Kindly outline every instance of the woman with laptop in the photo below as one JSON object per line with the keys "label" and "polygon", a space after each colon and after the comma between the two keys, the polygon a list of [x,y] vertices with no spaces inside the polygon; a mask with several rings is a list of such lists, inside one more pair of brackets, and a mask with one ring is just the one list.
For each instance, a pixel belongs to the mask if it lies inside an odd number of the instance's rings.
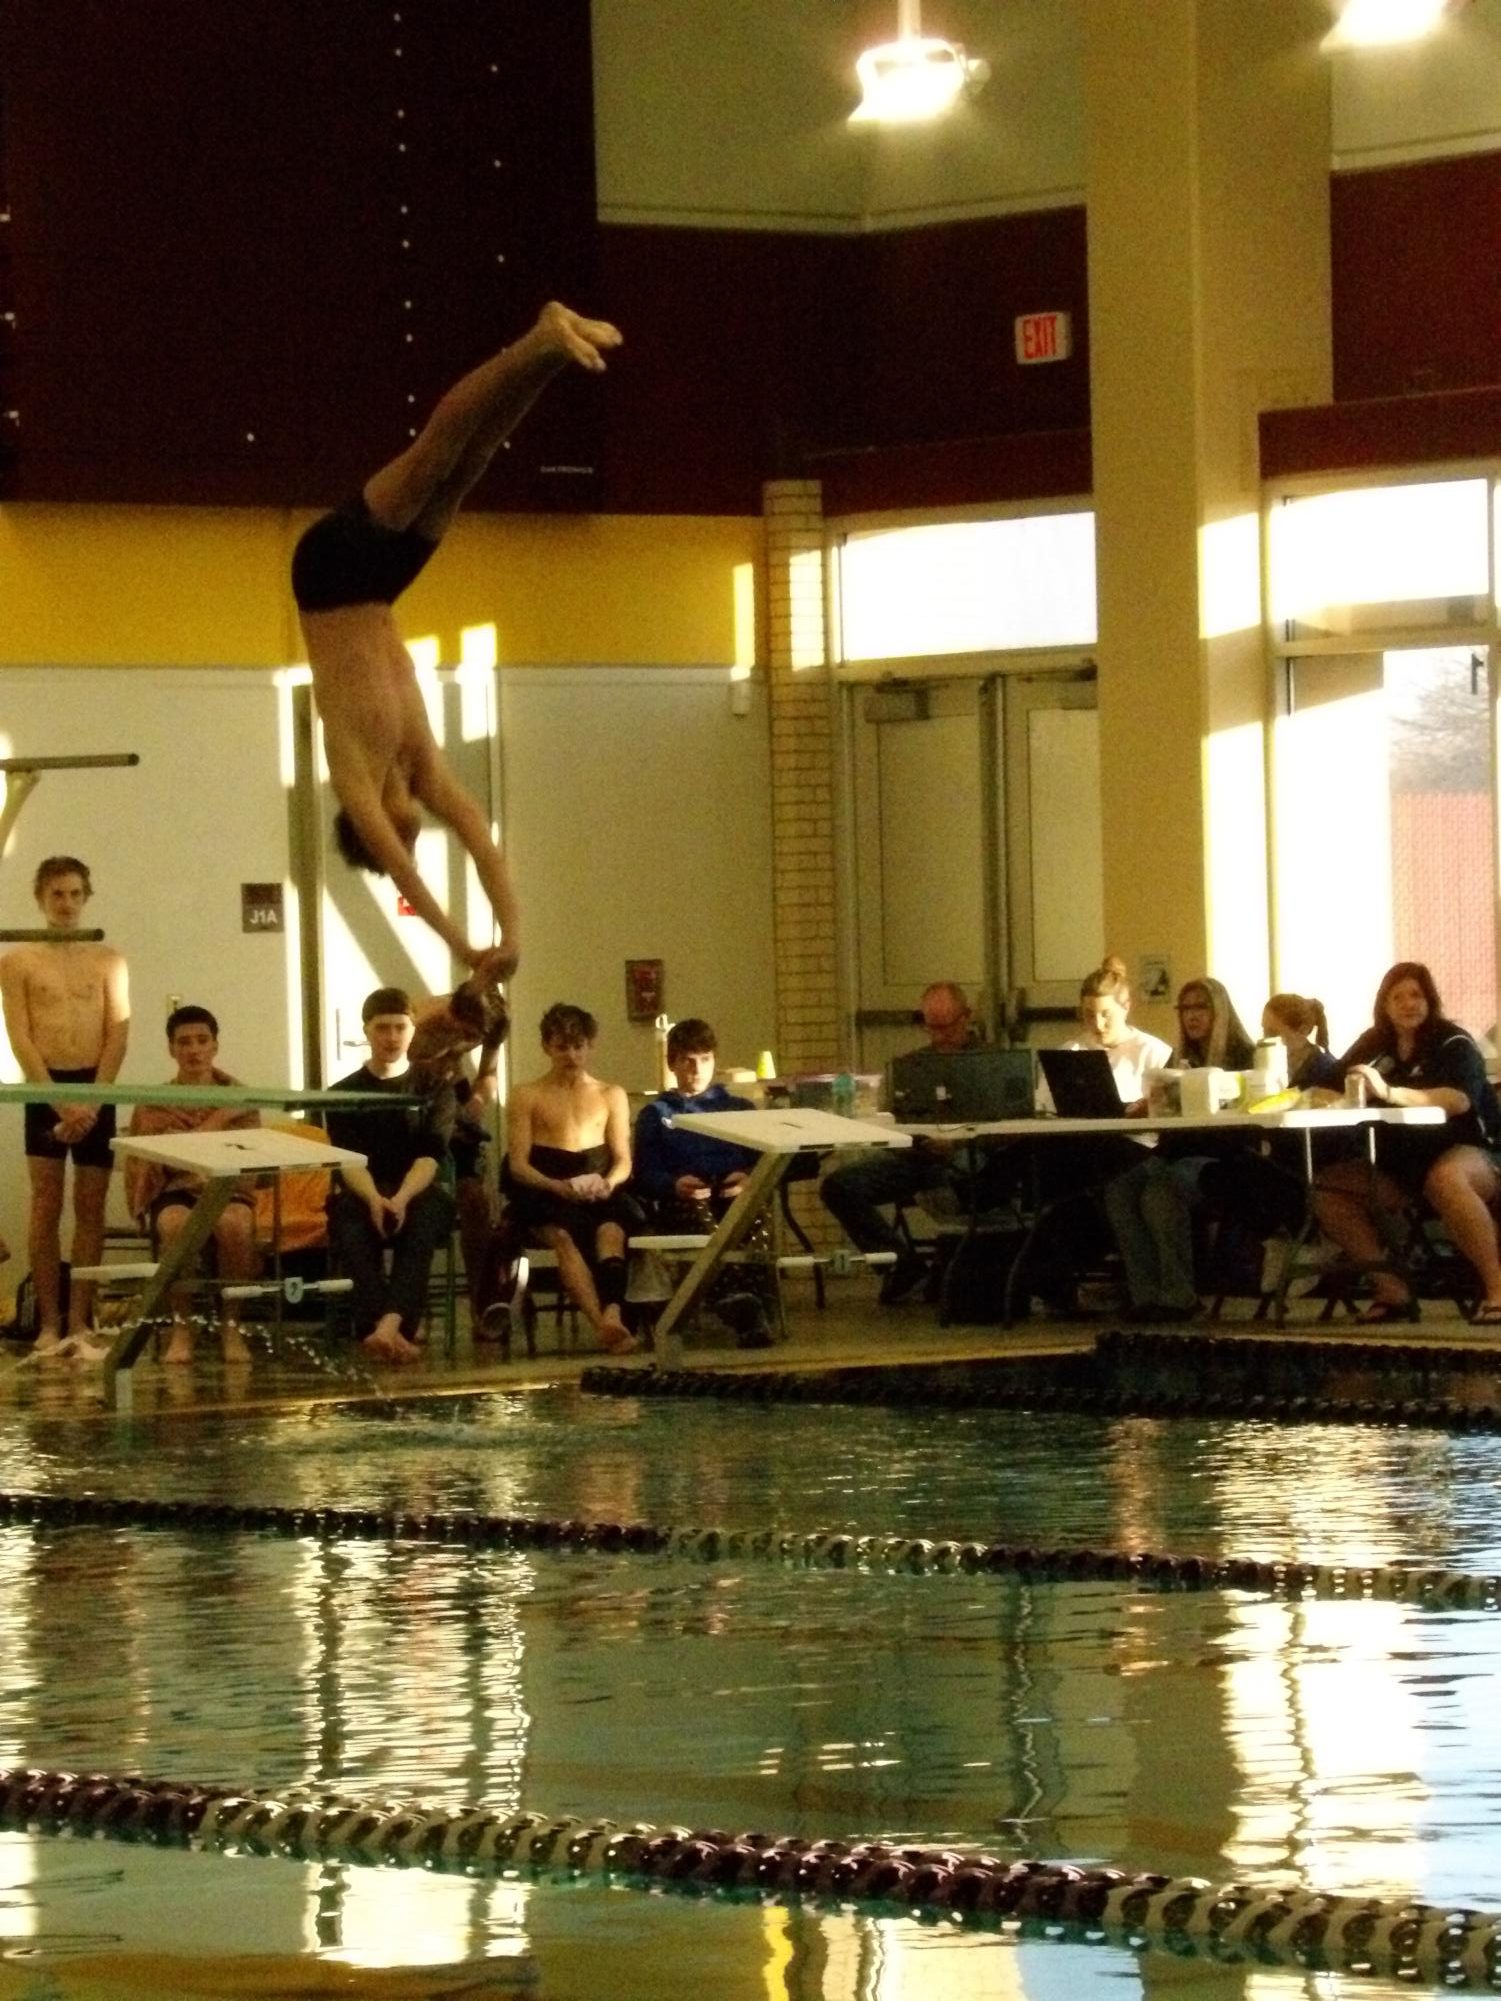
{"label": "woman with laptop", "polygon": [[[1145,1108],[1147,1071],[1167,1066],[1172,1055],[1167,1043],[1129,1023],[1131,995],[1122,967],[1108,960],[1081,983],[1079,1009],[1082,1033],[1062,1048],[1038,1051],[1043,1077],[1038,1090],[1038,1111],[1073,1118],[1115,1118]],[[1145,1132],[1138,1138],[1109,1133],[1090,1139],[1050,1138],[1034,1142],[1032,1160],[1039,1194],[1047,1212],[1038,1264],[1059,1276],[1035,1289],[1055,1310],[1071,1312],[1076,1305],[1074,1275],[1109,1246],[1096,1198],[1143,1159],[1155,1138]]]}
{"label": "woman with laptop", "polygon": [[[1083,1034],[1063,1046],[1063,1053],[1104,1051],[1118,1102],[1101,1100],[1097,1083],[1089,1080],[1096,1063],[1076,1064],[1047,1061],[1038,1092],[1038,1110],[1068,1116],[1119,1116],[1146,1102],[1146,1071],[1168,1066],[1173,1056],[1166,1042],[1135,1027],[1128,1021],[1131,999],[1128,982],[1115,964],[1108,962],[1084,979],[1080,989],[1079,1014]],[[1053,1058],[1056,1052],[1039,1052],[1043,1057]],[[1059,1100],[1060,1089],[1068,1102]]]}

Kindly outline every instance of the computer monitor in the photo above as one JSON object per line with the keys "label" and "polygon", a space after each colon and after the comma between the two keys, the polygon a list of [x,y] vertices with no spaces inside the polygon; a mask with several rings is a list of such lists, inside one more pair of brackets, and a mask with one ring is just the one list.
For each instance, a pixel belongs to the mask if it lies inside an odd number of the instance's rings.
{"label": "computer monitor", "polygon": [[971,1123],[1030,1117],[1034,1110],[1033,1052],[1025,1048],[980,1046],[960,1051],[916,1050],[894,1058],[888,1066],[888,1103],[898,1123]]}

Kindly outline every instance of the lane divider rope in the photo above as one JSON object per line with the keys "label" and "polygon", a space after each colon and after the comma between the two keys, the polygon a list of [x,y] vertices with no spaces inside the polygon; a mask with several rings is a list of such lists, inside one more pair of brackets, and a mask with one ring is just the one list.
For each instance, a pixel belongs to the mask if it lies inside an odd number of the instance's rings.
{"label": "lane divider rope", "polygon": [[801,1568],[1013,1576],[1040,1582],[1095,1581],[1163,1591],[1238,1590],[1282,1599],[1379,1600],[1447,1609],[1492,1611],[1501,1606],[1501,1575],[1404,1565],[1363,1565],[1006,1544],[905,1535],[862,1535],[841,1531],[681,1526],[459,1513],[413,1514],[327,1507],[300,1508],[86,1495],[0,1492],[0,1526],[126,1528],[185,1533],[256,1533],[291,1538],[409,1542],[454,1547],[680,1557],[702,1562],[759,1561]]}
{"label": "lane divider rope", "polygon": [[837,1900],[892,1913],[1081,1926],[1135,1942],[1189,1945],[1427,1981],[1449,1988],[1494,1989],[1501,1981],[1501,1915],[1411,1901],[1332,1895],[1297,1886],[1272,1888],[997,1857],[984,1852],[683,1828],[365,1800],[308,1786],[272,1791],[124,1776],[17,1768],[0,1772],[0,1823],[9,1828],[312,1859],[447,1869],[477,1874],[599,1876],[713,1892],[756,1892],[779,1901]]}
{"label": "lane divider rope", "polygon": [[[813,1371],[588,1367],[579,1380],[584,1393],[620,1397],[666,1397],[735,1401],[1075,1413],[1111,1418],[1199,1417],[1286,1423],[1332,1423],[1490,1434],[1501,1432],[1501,1369],[1483,1357],[1490,1380],[1487,1401],[1451,1401],[1428,1393],[1332,1395],[1326,1391],[1329,1363],[1322,1365],[1322,1384],[1281,1390],[1212,1386],[1213,1378],[1171,1386],[1122,1383],[1114,1378],[1065,1373],[1050,1381],[1028,1372],[1024,1380],[1007,1381],[969,1366],[957,1371],[940,1365]],[[1454,1350],[1466,1362],[1472,1381],[1477,1371],[1476,1355]],[[1355,1354],[1345,1353],[1339,1366],[1359,1367]],[[1442,1355],[1437,1351],[1423,1362],[1429,1374]],[[1394,1365],[1383,1363],[1383,1373],[1396,1373]]]}

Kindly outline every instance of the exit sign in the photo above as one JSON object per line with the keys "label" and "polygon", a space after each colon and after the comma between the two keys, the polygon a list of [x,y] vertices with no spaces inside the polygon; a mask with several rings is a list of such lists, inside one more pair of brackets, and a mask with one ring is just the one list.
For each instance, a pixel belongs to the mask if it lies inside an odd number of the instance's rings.
{"label": "exit sign", "polygon": [[1016,361],[1023,366],[1066,360],[1071,354],[1071,316],[1066,312],[1046,312],[1018,316],[1014,323]]}

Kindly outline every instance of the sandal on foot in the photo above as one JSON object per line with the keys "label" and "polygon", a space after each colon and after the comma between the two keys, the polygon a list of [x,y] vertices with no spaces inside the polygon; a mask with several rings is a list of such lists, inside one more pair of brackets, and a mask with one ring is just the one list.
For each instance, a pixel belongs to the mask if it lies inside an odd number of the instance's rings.
{"label": "sandal on foot", "polygon": [[1482,1300],[1469,1316],[1469,1324],[1473,1327],[1501,1327],[1501,1302],[1487,1301]]}

